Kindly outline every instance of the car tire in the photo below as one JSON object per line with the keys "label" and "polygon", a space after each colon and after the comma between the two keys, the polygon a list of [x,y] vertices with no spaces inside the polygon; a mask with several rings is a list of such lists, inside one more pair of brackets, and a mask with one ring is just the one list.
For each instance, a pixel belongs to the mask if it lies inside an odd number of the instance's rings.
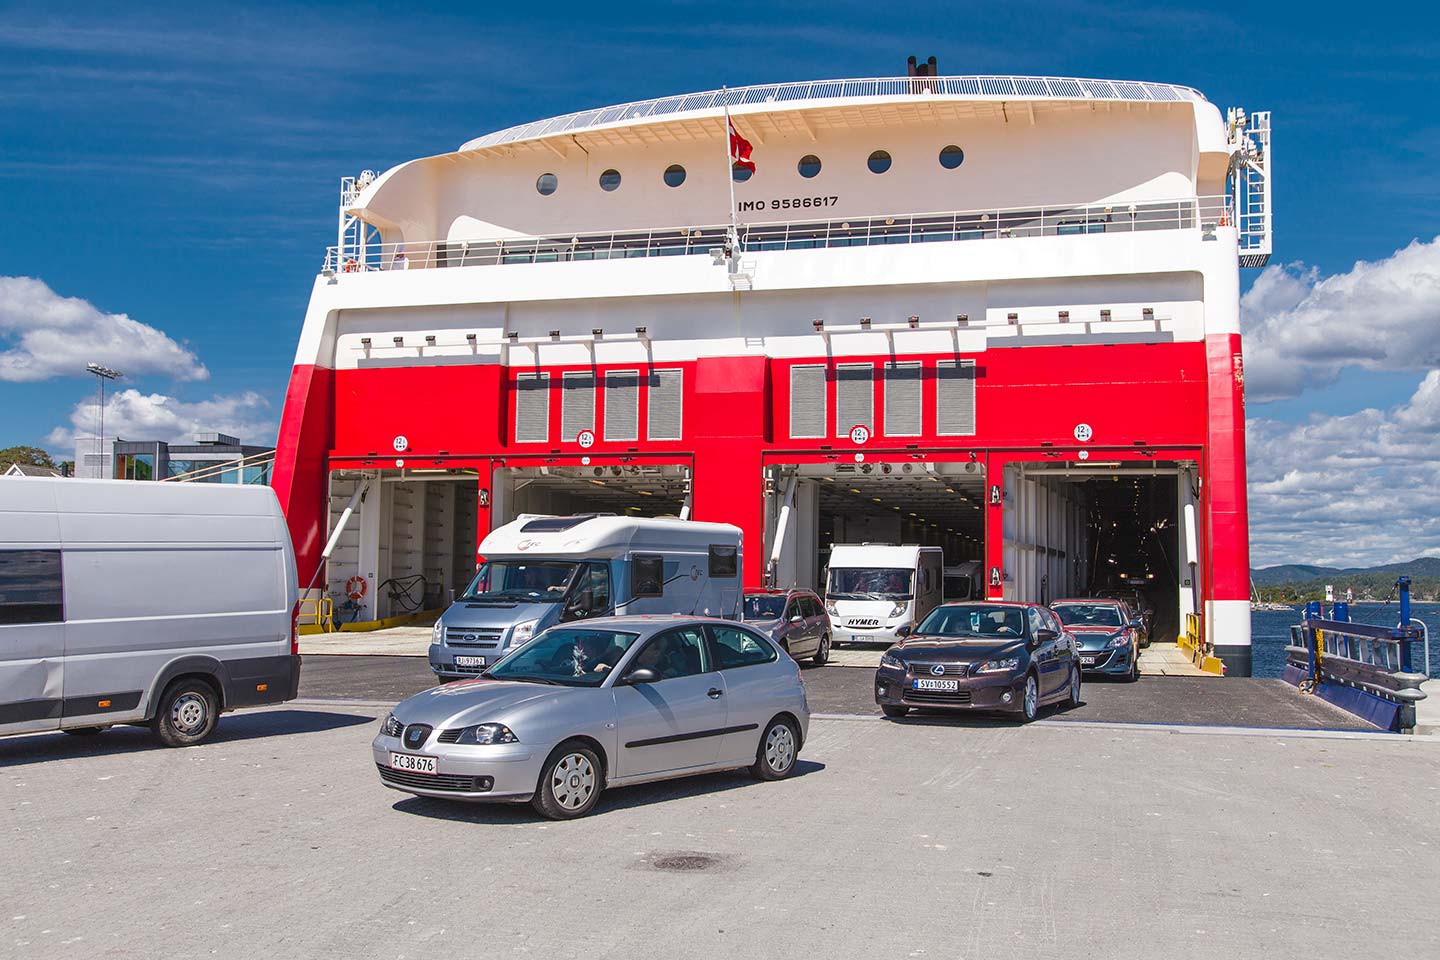
{"label": "car tire", "polygon": [[153,736],[161,744],[172,747],[183,747],[200,743],[213,733],[218,721],[218,699],[213,688],[203,680],[191,678],[177,680],[167,687],[158,702],[155,715],[150,725]]}
{"label": "car tire", "polygon": [[888,718],[897,719],[906,717],[910,712],[910,707],[901,705],[881,704],[882,713]]}
{"label": "car tire", "polygon": [[1132,660],[1132,662],[1130,670],[1125,677],[1125,682],[1130,683],[1138,682],[1141,677],[1138,660],[1138,651]]}
{"label": "car tire", "polygon": [[817,666],[823,666],[827,664],[830,658],[831,645],[830,634],[823,634],[816,652],[812,659],[812,663]]}
{"label": "car tire", "polygon": [[107,728],[100,726],[64,728],[63,732],[69,735],[85,737],[97,735],[103,732]]}
{"label": "car tire", "polygon": [[1030,723],[1038,717],[1039,709],[1039,702],[1038,681],[1034,673],[1026,674],[1019,711],[1016,715],[1016,719],[1021,723]]}
{"label": "car tire", "polygon": [[773,781],[785,778],[793,771],[800,747],[799,733],[793,721],[785,717],[776,717],[765,727],[757,747],[756,762],[749,768],[753,776],[761,781]]}
{"label": "car tire", "polygon": [[1066,700],[1066,706],[1071,709],[1079,707],[1082,703],[1081,694],[1083,670],[1076,662],[1072,667],[1073,672]]}
{"label": "car tire", "polygon": [[532,803],[533,808],[544,817],[555,820],[567,820],[584,816],[593,810],[604,787],[603,765],[594,749],[579,741],[568,741],[561,744],[551,753],[542,771]]}

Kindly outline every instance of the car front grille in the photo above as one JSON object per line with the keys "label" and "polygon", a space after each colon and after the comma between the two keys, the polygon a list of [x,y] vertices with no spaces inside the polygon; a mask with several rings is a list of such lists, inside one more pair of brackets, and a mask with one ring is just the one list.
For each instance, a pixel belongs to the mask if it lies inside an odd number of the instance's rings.
{"label": "car front grille", "polygon": [[1088,668],[1099,668],[1107,665],[1113,655],[1113,651],[1109,650],[1105,650],[1091,651],[1083,650],[1079,652],[1081,657],[1088,657],[1093,656],[1096,658],[1093,664],[1086,665],[1082,664]]}
{"label": "car front grille", "polygon": [[453,628],[447,627],[445,631],[445,640],[448,645],[457,646],[466,646],[484,648],[498,648],[503,631],[496,629]]}
{"label": "car front grille", "polygon": [[397,770],[378,763],[377,768],[383,781],[389,784],[411,788],[460,793],[477,793],[491,790],[494,778],[484,777],[438,774],[427,774]]}
{"label": "car front grille", "polygon": [[[965,676],[970,664],[917,662],[910,662],[909,667],[910,673],[915,677],[938,676],[942,675],[949,676]],[[934,674],[932,669],[937,666],[943,668],[943,674]]]}
{"label": "car front grille", "polygon": [[906,702],[952,704],[970,704],[972,697],[970,690],[946,691],[905,689],[903,693],[903,698]]}
{"label": "car front grille", "polygon": [[443,743],[452,744],[458,741],[465,728],[454,728],[448,729],[441,732],[437,739],[439,743]]}

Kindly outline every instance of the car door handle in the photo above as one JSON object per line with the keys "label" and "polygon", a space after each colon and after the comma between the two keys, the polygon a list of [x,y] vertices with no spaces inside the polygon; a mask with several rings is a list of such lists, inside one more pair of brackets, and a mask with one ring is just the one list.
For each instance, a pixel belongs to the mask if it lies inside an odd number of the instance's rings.
{"label": "car door handle", "polygon": [[707,696],[712,699],[718,699],[723,693],[722,689],[712,687],[711,689],[707,691]]}

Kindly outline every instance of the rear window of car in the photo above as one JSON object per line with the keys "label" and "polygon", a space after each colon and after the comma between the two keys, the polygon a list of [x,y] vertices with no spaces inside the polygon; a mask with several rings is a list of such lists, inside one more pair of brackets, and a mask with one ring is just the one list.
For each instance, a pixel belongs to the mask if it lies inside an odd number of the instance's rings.
{"label": "rear window of car", "polygon": [[709,625],[715,648],[715,659],[719,669],[731,669],[771,662],[777,659],[777,652],[767,641],[741,628],[720,624]]}

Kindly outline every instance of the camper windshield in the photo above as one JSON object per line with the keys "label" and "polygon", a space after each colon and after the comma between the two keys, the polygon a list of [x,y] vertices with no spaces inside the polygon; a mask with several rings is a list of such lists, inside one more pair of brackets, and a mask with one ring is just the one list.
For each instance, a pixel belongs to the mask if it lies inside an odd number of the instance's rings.
{"label": "camper windshield", "polygon": [[574,562],[537,560],[504,560],[483,563],[460,599],[469,602],[483,601],[561,602],[578,564]]}
{"label": "camper windshield", "polygon": [[914,571],[902,568],[857,567],[853,568],[834,568],[830,570],[826,599],[837,600],[891,600],[910,599],[913,593],[912,586]]}
{"label": "camper windshield", "polygon": [[944,596],[946,600],[955,599],[963,600],[972,598],[972,578],[965,574],[946,574],[944,578]]}

